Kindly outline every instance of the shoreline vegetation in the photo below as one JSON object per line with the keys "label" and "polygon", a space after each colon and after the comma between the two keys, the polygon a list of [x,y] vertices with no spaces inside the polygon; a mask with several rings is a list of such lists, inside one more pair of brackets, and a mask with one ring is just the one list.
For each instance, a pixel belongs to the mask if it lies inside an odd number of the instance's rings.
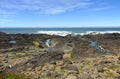
{"label": "shoreline vegetation", "polygon": [[71,35],[63,36],[54,35],[40,34],[7,34],[3,32],[0,32],[0,79],[120,79],[120,33],[114,33],[96,34],[76,35],[75,36]]}

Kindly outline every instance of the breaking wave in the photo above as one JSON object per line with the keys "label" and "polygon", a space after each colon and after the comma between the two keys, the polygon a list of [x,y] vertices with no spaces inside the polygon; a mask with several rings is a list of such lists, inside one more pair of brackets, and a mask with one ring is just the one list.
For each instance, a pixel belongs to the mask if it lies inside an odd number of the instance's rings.
{"label": "breaking wave", "polygon": [[73,33],[69,31],[37,31],[36,34],[43,34],[54,35],[65,36]]}
{"label": "breaking wave", "polygon": [[110,34],[115,33],[119,33],[120,35],[120,31],[92,31],[80,32],[76,33],[78,32],[66,31],[41,31],[43,30],[39,31],[41,30],[34,32],[34,34],[43,34],[54,35],[65,36],[70,35],[74,36],[79,35],[91,35],[104,34],[109,33]]}
{"label": "breaking wave", "polygon": [[105,34],[109,33],[110,34],[115,33],[119,33],[120,35],[120,31],[89,31],[85,33],[88,34],[94,35],[99,34]]}

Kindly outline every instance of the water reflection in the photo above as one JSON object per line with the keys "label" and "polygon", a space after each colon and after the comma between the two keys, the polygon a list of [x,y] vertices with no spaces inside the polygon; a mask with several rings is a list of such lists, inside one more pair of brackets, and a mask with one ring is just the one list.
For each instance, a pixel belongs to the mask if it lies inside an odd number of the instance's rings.
{"label": "water reflection", "polygon": [[100,52],[110,52],[110,50],[105,49],[96,43],[97,42],[91,41],[89,45],[93,47]]}
{"label": "water reflection", "polygon": [[16,44],[16,41],[12,40],[13,41],[9,41],[9,43],[14,44]]}

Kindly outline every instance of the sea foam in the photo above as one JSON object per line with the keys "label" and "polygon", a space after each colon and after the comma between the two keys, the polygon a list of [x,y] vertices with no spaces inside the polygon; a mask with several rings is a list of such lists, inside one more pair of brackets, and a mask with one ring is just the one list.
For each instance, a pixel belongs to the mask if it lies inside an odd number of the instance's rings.
{"label": "sea foam", "polygon": [[40,30],[42,31],[38,30],[40,31],[36,31],[35,34],[45,34],[52,35],[65,36],[70,35],[74,36],[79,35],[91,35],[104,34],[109,33],[110,34],[115,33],[119,33],[120,35],[120,31],[87,31],[83,33],[84,32],[78,32],[64,31],[46,31]]}
{"label": "sea foam", "polygon": [[38,31],[35,33],[39,34],[43,34],[54,35],[65,36],[73,33],[69,31]]}
{"label": "sea foam", "polygon": [[110,34],[115,33],[119,33],[120,35],[120,31],[89,31],[84,34],[87,34],[95,35],[100,34],[104,34],[109,33]]}

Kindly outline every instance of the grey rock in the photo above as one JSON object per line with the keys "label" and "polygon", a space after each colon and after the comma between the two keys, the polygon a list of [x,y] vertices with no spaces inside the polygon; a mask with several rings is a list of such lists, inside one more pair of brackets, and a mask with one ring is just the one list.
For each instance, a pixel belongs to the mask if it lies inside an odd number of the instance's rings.
{"label": "grey rock", "polygon": [[78,79],[93,79],[90,75],[86,74],[82,74],[84,75],[80,75]]}
{"label": "grey rock", "polygon": [[63,67],[64,71],[70,74],[78,74],[79,72],[77,67],[72,65],[67,65]]}
{"label": "grey rock", "polygon": [[4,66],[2,65],[4,64],[0,63],[0,67]]}
{"label": "grey rock", "polygon": [[97,71],[103,73],[104,71],[102,67],[97,67]]}

